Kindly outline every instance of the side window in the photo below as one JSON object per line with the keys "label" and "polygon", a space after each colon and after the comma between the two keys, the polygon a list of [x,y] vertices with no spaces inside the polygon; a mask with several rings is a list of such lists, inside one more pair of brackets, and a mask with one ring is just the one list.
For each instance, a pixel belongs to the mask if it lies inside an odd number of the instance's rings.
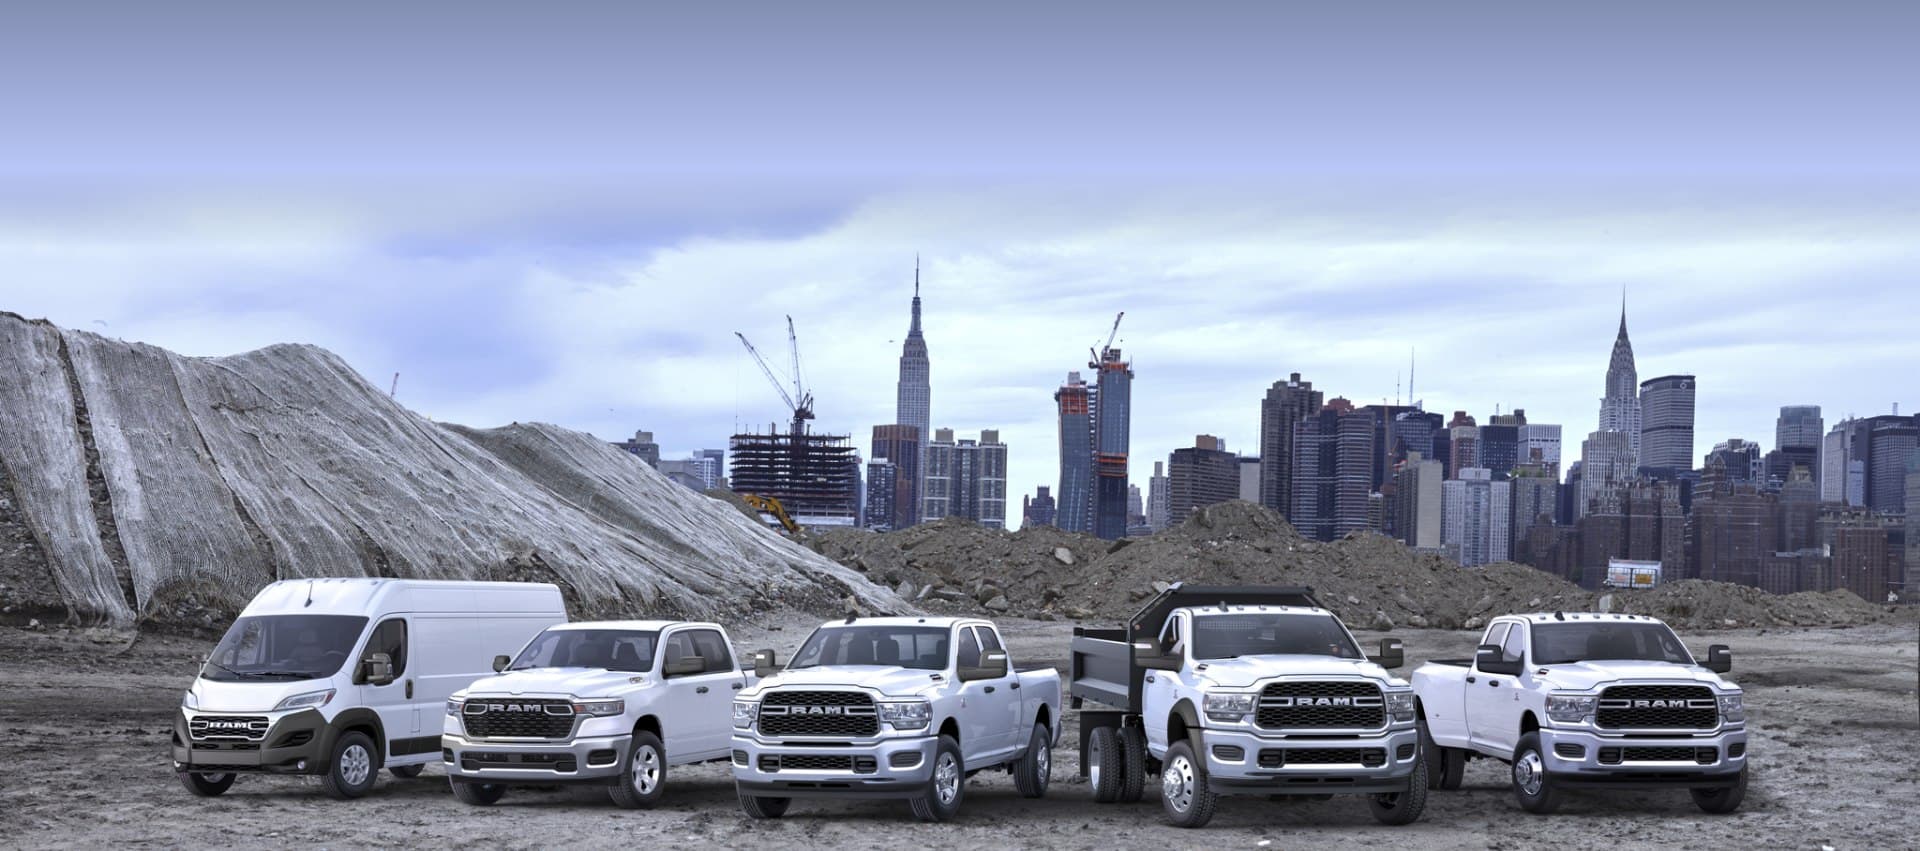
{"label": "side window", "polygon": [[1506,662],[1523,662],[1523,656],[1526,630],[1523,625],[1516,624],[1510,630],[1502,648],[1502,660]]}
{"label": "side window", "polygon": [[374,653],[386,653],[391,659],[394,676],[399,677],[405,673],[407,661],[407,633],[405,620],[398,618],[383,621],[375,630],[368,643],[366,652],[368,656]]}
{"label": "side window", "polygon": [[988,627],[977,627],[981,643],[982,652],[991,651],[1005,651],[995,630]]}
{"label": "side window", "polygon": [[1184,644],[1180,638],[1182,628],[1184,621],[1184,616],[1177,615],[1168,620],[1159,638],[1160,647],[1164,654],[1172,656],[1182,655],[1184,651]]}
{"label": "side window", "polygon": [[1491,645],[1503,647],[1510,624],[1502,622],[1492,625],[1482,639],[1479,646]]}
{"label": "side window", "polygon": [[708,673],[733,672],[733,661],[728,650],[726,643],[718,632],[711,630],[697,630],[687,634],[692,642],[696,654],[703,658],[706,663],[705,671]]}
{"label": "side window", "polygon": [[974,628],[962,628],[959,633],[960,639],[956,659],[956,668],[978,667],[980,663],[980,645]]}
{"label": "side window", "polygon": [[686,656],[698,655],[688,632],[683,631],[672,634],[664,641],[662,657],[662,667]]}

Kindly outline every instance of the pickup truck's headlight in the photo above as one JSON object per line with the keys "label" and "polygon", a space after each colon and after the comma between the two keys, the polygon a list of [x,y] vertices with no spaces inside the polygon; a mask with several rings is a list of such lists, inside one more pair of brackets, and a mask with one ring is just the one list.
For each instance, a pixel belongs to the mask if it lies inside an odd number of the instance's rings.
{"label": "pickup truck's headlight", "polygon": [[749,701],[733,701],[732,708],[733,726],[737,728],[751,728],[755,719],[757,710],[757,703]]}
{"label": "pickup truck's headlight", "polygon": [[272,711],[278,711],[302,708],[316,708],[326,705],[336,693],[334,689],[304,693],[290,696],[280,701]]}
{"label": "pickup truck's headlight", "polygon": [[183,692],[181,703],[181,707],[187,709],[197,709],[198,705],[197,698],[191,690]]}
{"label": "pickup truck's headlight", "polygon": [[624,713],[624,700],[616,699],[581,699],[572,704],[573,711],[578,715],[593,717],[618,716]]}
{"label": "pickup truck's headlight", "polygon": [[1396,692],[1389,691],[1385,693],[1385,705],[1395,722],[1412,722],[1415,718],[1415,695],[1412,691]]}
{"label": "pickup truck's headlight", "polygon": [[1594,713],[1597,698],[1593,696],[1568,696],[1550,695],[1546,702],[1546,711],[1552,721],[1560,723],[1578,723]]}
{"label": "pickup truck's headlight", "polygon": [[1743,701],[1743,692],[1718,696],[1720,713],[1725,722],[1744,722],[1745,717]]}
{"label": "pickup truck's headlight", "polygon": [[899,702],[883,702],[879,704],[880,718],[897,730],[920,730],[929,726],[931,715],[930,703],[924,700]]}
{"label": "pickup truck's headlight", "polygon": [[1204,697],[1204,711],[1211,720],[1227,723],[1238,723],[1254,711],[1258,700],[1258,695],[1251,693],[1209,693]]}
{"label": "pickup truck's headlight", "polygon": [[446,714],[452,716],[458,716],[462,714],[464,705],[464,699],[454,698],[449,698],[446,702]]}

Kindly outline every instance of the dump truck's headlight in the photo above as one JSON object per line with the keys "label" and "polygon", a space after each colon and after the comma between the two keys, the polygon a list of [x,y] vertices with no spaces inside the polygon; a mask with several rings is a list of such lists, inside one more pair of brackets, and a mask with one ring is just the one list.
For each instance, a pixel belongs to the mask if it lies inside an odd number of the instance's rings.
{"label": "dump truck's headlight", "polygon": [[1258,700],[1258,695],[1251,693],[1210,693],[1204,697],[1204,710],[1210,719],[1226,723],[1238,723],[1254,711]]}

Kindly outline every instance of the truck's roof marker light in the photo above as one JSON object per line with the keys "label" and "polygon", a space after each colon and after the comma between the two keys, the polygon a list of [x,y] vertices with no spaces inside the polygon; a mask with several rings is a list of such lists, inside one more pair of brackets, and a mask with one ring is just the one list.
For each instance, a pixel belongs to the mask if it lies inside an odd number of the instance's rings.
{"label": "truck's roof marker light", "polygon": [[1555,619],[1558,621],[1565,621],[1566,619],[1562,612],[1556,611],[1554,614]]}
{"label": "truck's roof marker light", "polygon": [[302,607],[310,607],[313,601],[312,597],[313,585],[313,580],[309,578],[307,590],[306,600]]}
{"label": "truck's roof marker light", "polygon": [[849,614],[843,624],[853,624],[858,616]]}

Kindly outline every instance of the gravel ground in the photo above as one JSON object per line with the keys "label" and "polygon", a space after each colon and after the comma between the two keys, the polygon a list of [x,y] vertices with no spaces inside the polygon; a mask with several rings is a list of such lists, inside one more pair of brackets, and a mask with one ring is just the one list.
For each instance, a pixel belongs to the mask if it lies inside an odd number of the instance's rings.
{"label": "gravel ground", "polygon": [[[222,799],[196,800],[177,784],[166,762],[171,712],[210,642],[201,638],[64,631],[0,628],[0,718],[11,768],[0,781],[0,835],[22,846],[372,846],[607,847],[638,842],[689,846],[1091,848],[1188,846],[1203,842],[1230,847],[1377,847],[1383,843],[1412,848],[1649,847],[1914,848],[1920,821],[1920,719],[1916,688],[1920,632],[1911,623],[1849,628],[1720,631],[1688,643],[1725,642],[1735,647],[1735,679],[1747,689],[1752,731],[1752,785],[1742,811],[1730,817],[1704,817],[1681,791],[1576,795],[1554,817],[1529,816],[1514,805],[1498,761],[1471,762],[1462,792],[1432,794],[1423,820],[1405,829],[1377,826],[1356,798],[1317,802],[1227,798],[1210,828],[1200,834],[1165,827],[1155,799],[1135,805],[1093,804],[1071,746],[1058,749],[1053,786],[1045,800],[1022,800],[1005,774],[974,777],[959,821],[943,825],[914,824],[904,803],[799,801],[781,822],[753,822],[739,812],[724,764],[675,770],[666,804],[648,813],[617,810],[599,792],[516,789],[496,808],[469,808],[454,802],[437,767],[415,781],[384,779],[366,800],[336,803],[303,779],[245,777]],[[1007,622],[1016,663],[1065,665],[1068,624]],[[1427,657],[1467,655],[1476,635],[1467,632],[1403,630],[1411,665]],[[740,630],[746,647],[774,646],[784,657],[804,636],[809,624],[790,622]],[[1068,712],[1067,742],[1077,742],[1076,713]]]}

